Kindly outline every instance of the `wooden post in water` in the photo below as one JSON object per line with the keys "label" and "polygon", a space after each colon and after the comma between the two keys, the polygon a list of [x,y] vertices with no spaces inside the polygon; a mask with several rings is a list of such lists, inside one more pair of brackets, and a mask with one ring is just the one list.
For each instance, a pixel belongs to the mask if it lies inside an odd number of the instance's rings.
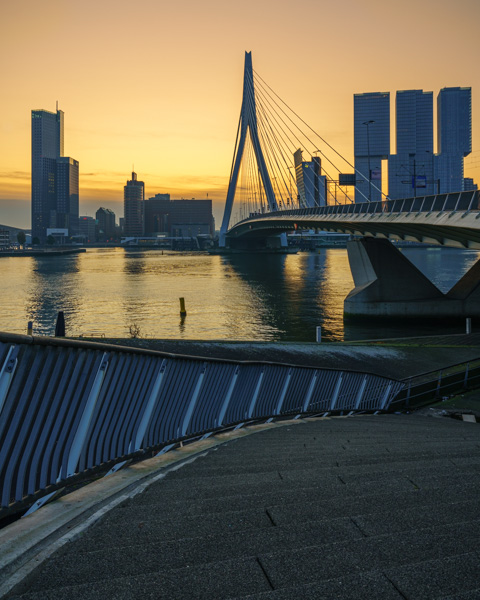
{"label": "wooden post in water", "polygon": [[27,328],[27,335],[32,336],[33,334],[33,323],[32,321],[28,321]]}
{"label": "wooden post in water", "polygon": [[65,326],[64,313],[63,311],[59,311],[57,317],[57,319],[55,329],[55,337],[65,337]]}
{"label": "wooden post in water", "polygon": [[186,316],[187,314],[185,305],[185,301],[183,297],[182,297],[179,299],[180,303],[180,315],[182,316]]}

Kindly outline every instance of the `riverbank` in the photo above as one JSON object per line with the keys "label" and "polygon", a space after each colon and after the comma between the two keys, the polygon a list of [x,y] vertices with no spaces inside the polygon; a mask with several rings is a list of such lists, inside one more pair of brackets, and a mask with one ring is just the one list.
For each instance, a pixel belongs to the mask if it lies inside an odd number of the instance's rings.
{"label": "riverbank", "polygon": [[24,250],[2,251],[0,253],[0,257],[43,257],[62,256],[72,254],[85,253],[87,249],[83,248],[54,249],[46,249]]}

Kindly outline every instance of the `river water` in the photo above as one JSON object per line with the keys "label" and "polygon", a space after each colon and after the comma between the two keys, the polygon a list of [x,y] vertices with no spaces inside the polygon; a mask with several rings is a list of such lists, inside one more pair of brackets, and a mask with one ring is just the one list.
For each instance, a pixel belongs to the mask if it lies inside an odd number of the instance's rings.
{"label": "river water", "polygon": [[[53,335],[57,311],[64,310],[67,335],[80,336],[129,337],[131,328],[139,330],[141,337],[215,340],[293,341],[314,342],[316,326],[322,326],[322,340],[336,341],[437,333],[461,333],[460,325],[429,325],[412,327],[343,323],[343,299],[353,287],[346,249],[323,249],[316,253],[300,253],[296,255],[238,255],[229,257],[116,248],[112,249],[89,249],[83,254],[46,258],[0,258],[0,331],[26,333],[28,321],[33,321],[35,334]],[[447,291],[479,257],[479,252],[444,248],[408,248],[403,251],[443,291]],[[179,316],[179,297],[185,297],[187,313],[185,319]]]}

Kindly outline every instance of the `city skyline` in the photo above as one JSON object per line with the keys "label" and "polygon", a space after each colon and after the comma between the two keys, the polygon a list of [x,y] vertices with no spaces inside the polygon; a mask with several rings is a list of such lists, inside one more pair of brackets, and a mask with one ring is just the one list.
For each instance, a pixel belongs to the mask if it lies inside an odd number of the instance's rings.
{"label": "city skyline", "polygon": [[[133,164],[145,184],[146,196],[169,192],[174,198],[212,198],[217,224],[221,221],[232,158],[241,99],[244,50],[252,50],[255,69],[303,119],[353,162],[353,96],[357,93],[420,89],[437,94],[442,87],[472,87],[473,151],[465,160],[465,176],[480,182],[480,165],[477,85],[480,81],[475,65],[478,54],[473,36],[465,35],[465,20],[480,16],[478,2],[462,0],[452,8],[447,2],[407,2],[401,14],[373,0],[360,4],[348,1],[334,7],[309,1],[298,15],[287,2],[245,2],[245,15],[232,15],[229,8],[214,0],[200,6],[188,0],[179,8],[142,0],[136,7],[136,17],[142,20],[144,30],[133,47],[121,45],[130,25],[131,7],[124,2],[104,2],[99,6],[87,0],[81,7],[50,1],[38,16],[29,0],[6,8],[0,27],[2,55],[8,88],[2,99],[1,122],[0,221],[11,226],[30,227],[30,112],[35,109],[54,110],[56,100],[67,115],[65,156],[74,156],[80,163],[80,213],[93,215],[100,205],[122,214],[123,187]],[[52,60],[48,69],[34,68],[39,46]],[[318,24],[332,23],[318,35]],[[391,135],[390,150],[395,151],[395,136]],[[18,41],[16,34],[19,24],[23,35]],[[305,21],[305,10],[312,18]]]}

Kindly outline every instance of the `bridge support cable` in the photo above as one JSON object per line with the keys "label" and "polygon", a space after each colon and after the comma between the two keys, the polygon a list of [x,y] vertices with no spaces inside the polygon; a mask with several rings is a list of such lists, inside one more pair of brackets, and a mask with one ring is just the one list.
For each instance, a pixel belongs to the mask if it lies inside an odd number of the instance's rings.
{"label": "bridge support cable", "polygon": [[[307,123],[274,91],[256,71],[254,71],[256,79],[261,81],[284,106],[315,135],[331,150],[359,175],[365,179],[369,179],[357,169],[341,154],[331,145]],[[378,191],[386,198],[386,194],[379,188],[374,184],[371,185]]]}
{"label": "bridge support cable", "polygon": [[[300,146],[308,150],[312,154],[319,153],[336,171],[340,172],[340,168],[311,140],[293,119],[292,119],[266,90],[262,89],[262,85],[256,82],[257,98],[262,100],[269,107],[263,110],[275,119],[278,126],[278,120],[280,120]],[[299,136],[291,129],[274,106],[276,106],[286,118],[299,133]],[[334,181],[335,179],[322,165],[322,169],[329,181]],[[346,199],[353,203],[353,201],[348,195],[346,191],[341,188],[341,190]],[[335,196],[330,192],[331,197],[336,202]],[[311,145],[310,149],[307,147],[309,143]],[[261,106],[259,101],[257,105]],[[284,133],[285,129],[281,128]],[[320,191],[317,187],[317,192]],[[368,200],[366,196],[364,197]]]}

